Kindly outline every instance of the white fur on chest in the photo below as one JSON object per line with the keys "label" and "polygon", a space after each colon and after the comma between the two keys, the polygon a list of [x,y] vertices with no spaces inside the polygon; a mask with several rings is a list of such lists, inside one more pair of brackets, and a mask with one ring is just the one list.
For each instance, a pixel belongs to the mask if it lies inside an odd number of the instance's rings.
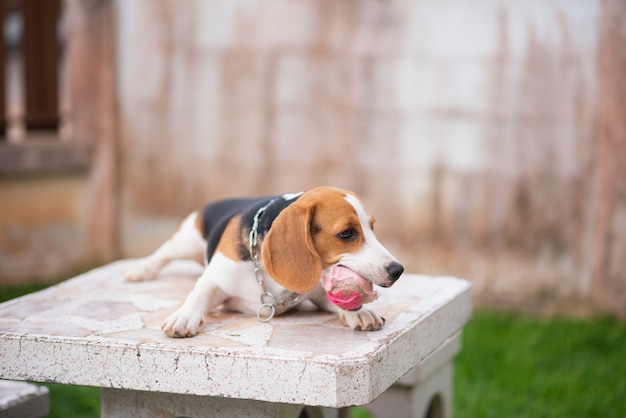
{"label": "white fur on chest", "polygon": [[304,294],[299,297],[297,302],[291,302],[294,293],[275,283],[265,272],[261,271],[264,289],[259,282],[254,270],[254,263],[250,261],[235,261],[218,252],[213,256],[207,269],[212,270],[211,278],[216,286],[229,296],[223,304],[226,309],[239,311],[255,315],[262,304],[261,297],[264,291],[271,293],[276,299],[276,314],[278,315],[297,305],[300,301],[305,300],[308,294]]}

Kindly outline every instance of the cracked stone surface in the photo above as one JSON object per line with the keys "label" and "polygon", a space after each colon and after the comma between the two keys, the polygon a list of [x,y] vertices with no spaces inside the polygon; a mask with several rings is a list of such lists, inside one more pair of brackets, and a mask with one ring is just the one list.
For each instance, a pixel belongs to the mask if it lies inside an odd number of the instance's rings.
{"label": "cracked stone surface", "polygon": [[161,321],[181,304],[201,271],[200,266],[189,262],[174,262],[164,269],[154,282],[126,283],[121,274],[132,260],[122,260],[94,270],[42,291],[0,304],[0,378],[225,397],[335,407],[367,404],[438,347],[458,332],[471,316],[471,291],[467,281],[449,277],[433,277],[405,274],[392,288],[378,289],[380,298],[368,306],[380,312],[388,321],[382,330],[373,332],[353,331],[343,326],[334,314],[307,309],[291,312],[264,324],[251,316],[219,310],[206,315],[204,329],[196,337],[185,339],[170,339],[160,331]]}

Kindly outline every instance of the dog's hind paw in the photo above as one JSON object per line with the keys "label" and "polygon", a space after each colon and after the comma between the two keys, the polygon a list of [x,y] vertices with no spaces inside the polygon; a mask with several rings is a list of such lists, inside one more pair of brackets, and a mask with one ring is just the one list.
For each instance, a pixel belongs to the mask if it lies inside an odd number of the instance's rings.
{"label": "dog's hind paw", "polygon": [[138,261],[137,263],[129,267],[124,273],[124,277],[126,281],[132,282],[136,282],[154,280],[158,274],[158,269],[153,267],[149,264],[142,261]]}

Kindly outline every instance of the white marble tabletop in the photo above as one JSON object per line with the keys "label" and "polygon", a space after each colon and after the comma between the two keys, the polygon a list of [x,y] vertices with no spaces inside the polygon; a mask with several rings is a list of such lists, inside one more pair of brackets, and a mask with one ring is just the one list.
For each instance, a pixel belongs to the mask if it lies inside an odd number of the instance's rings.
{"label": "white marble tabletop", "polygon": [[241,314],[217,311],[208,316],[204,330],[193,338],[173,339],[166,337],[160,329],[161,320],[181,304],[201,270],[199,266],[190,262],[173,262],[152,282],[126,283],[121,274],[131,260],[122,260],[94,270],[39,292],[0,304],[0,378],[127,389],[203,395],[335,407],[368,404],[408,371],[459,331],[471,316],[471,289],[466,281],[449,277],[433,277],[404,274],[392,288],[379,289],[380,298],[370,306],[378,310],[388,321],[382,330],[373,332],[353,331],[343,326],[334,314],[304,309],[277,317],[268,323],[261,323],[254,317]]}

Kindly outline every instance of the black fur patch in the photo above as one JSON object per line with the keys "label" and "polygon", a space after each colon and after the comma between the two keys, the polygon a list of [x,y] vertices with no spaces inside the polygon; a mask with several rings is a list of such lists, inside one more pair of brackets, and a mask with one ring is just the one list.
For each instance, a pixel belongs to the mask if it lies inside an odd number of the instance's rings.
{"label": "black fur patch", "polygon": [[242,214],[241,228],[237,250],[242,260],[250,260],[248,237],[255,216],[259,209],[269,204],[259,221],[258,230],[259,243],[268,232],[274,220],[284,209],[294,202],[298,197],[288,200],[280,196],[269,196],[260,198],[242,198],[222,200],[206,205],[202,211],[203,221],[202,225],[204,237],[207,241],[207,260],[211,259],[214,254],[223,233],[229,221],[235,216]]}

